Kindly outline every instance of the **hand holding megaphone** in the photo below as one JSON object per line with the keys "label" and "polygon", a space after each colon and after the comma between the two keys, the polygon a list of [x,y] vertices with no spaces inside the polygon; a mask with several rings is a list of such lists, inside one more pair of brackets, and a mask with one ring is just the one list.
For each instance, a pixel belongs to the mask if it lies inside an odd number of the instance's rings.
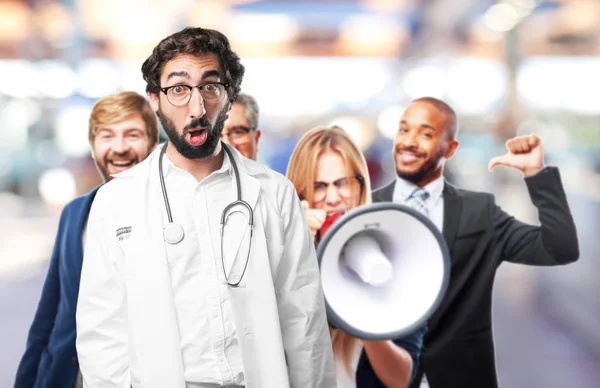
{"label": "hand holding megaphone", "polygon": [[310,208],[308,202],[305,200],[301,201],[302,207],[306,216],[311,233],[314,239],[318,231],[323,224],[326,218],[326,214],[325,210],[321,209],[314,209]]}

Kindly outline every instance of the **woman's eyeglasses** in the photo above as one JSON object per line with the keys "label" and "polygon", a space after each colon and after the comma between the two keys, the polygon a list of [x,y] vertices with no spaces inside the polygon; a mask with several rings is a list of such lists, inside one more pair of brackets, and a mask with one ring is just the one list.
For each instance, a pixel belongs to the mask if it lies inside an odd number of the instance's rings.
{"label": "woman's eyeglasses", "polygon": [[358,193],[362,193],[362,190],[364,182],[364,178],[361,176],[353,176],[349,177],[344,177],[331,182],[315,182],[313,190],[313,202],[319,202],[325,199],[329,186],[332,185],[336,188],[338,195],[344,199],[349,199]]}

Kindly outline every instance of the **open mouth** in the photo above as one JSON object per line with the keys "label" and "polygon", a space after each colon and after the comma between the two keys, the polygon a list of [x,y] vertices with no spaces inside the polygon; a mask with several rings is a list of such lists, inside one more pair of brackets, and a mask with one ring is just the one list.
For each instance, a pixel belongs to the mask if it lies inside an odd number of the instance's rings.
{"label": "open mouth", "polygon": [[186,134],[186,138],[189,143],[194,146],[198,146],[203,145],[207,138],[207,131],[204,129],[199,129],[197,130],[192,130],[187,132]]}
{"label": "open mouth", "polygon": [[108,161],[108,165],[110,166],[113,171],[119,172],[123,171],[131,167],[135,164],[135,160],[111,160],[113,161]]}

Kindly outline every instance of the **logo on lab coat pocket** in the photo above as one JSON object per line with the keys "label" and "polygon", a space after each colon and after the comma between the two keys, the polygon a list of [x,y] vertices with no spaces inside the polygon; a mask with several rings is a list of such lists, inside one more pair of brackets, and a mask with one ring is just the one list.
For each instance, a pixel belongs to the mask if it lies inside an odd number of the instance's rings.
{"label": "logo on lab coat pocket", "polygon": [[129,238],[131,234],[132,227],[130,226],[128,227],[123,227],[116,230],[116,236],[118,241],[122,241],[125,239],[129,239]]}

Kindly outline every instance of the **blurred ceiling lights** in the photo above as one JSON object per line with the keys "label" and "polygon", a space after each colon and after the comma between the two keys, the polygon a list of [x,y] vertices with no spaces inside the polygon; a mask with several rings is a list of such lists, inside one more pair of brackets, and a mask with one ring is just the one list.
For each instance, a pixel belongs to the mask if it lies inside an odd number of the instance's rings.
{"label": "blurred ceiling lights", "polygon": [[536,0],[502,0],[488,8],[483,17],[486,24],[493,31],[505,32],[510,30],[516,26],[521,21],[532,13],[536,6]]}
{"label": "blurred ceiling lights", "polygon": [[410,38],[410,32],[408,26],[397,21],[393,16],[373,15],[358,15],[346,18],[339,27],[339,33],[338,44],[340,47],[343,55],[397,56],[401,54],[408,43]]}
{"label": "blurred ceiling lights", "polygon": [[26,3],[17,1],[2,1],[0,4],[0,42],[10,42],[21,41],[27,38],[31,32],[31,25],[30,21],[31,15],[31,11],[29,7]]}
{"label": "blurred ceiling lights", "polygon": [[73,199],[76,194],[76,183],[73,174],[68,170],[61,168],[55,168],[43,172],[38,182],[38,187],[41,197],[46,204],[53,206],[63,206],[72,199]]}
{"label": "blurred ceiling lights", "polygon": [[385,13],[402,11],[417,5],[421,0],[361,0],[361,2],[366,9],[373,12],[380,12]]}

